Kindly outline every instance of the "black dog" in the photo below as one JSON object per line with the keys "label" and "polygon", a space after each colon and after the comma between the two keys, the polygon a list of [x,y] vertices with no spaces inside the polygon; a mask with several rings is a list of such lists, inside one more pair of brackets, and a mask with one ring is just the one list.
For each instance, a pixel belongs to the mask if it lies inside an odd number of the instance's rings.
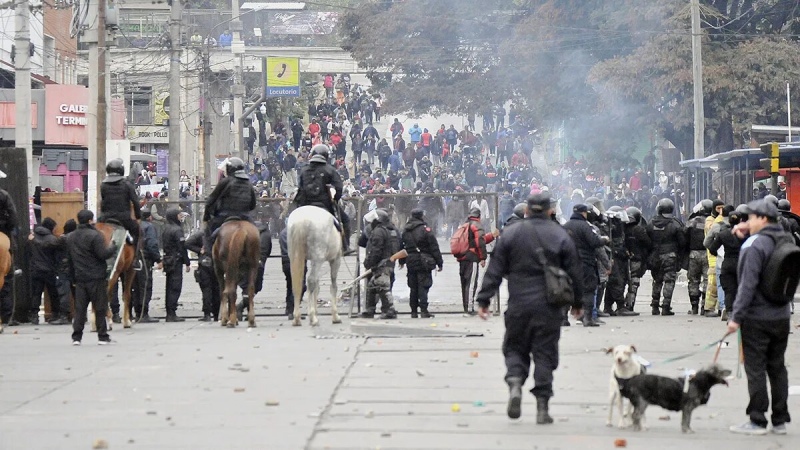
{"label": "black dog", "polygon": [[690,427],[691,416],[694,409],[707,403],[710,397],[710,389],[715,385],[720,384],[729,385],[725,379],[732,372],[714,365],[706,369],[701,370],[689,377],[688,388],[685,393],[686,382],[684,377],[674,379],[656,375],[646,374],[637,375],[628,380],[624,395],[630,399],[634,407],[632,415],[634,431],[641,431],[645,410],[649,404],[654,404],[671,411],[682,411],[681,429],[685,433],[693,432]]}

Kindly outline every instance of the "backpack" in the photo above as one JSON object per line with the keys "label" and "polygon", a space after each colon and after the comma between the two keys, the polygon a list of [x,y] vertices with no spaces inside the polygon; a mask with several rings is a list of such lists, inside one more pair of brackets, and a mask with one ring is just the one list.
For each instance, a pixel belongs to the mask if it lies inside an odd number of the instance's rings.
{"label": "backpack", "polygon": [[458,136],[457,132],[454,130],[447,130],[445,134],[446,139],[449,140],[456,140]]}
{"label": "backpack", "polygon": [[303,175],[303,190],[306,199],[318,197],[323,191],[322,174],[315,170],[307,170]]}
{"label": "backpack", "polygon": [[455,258],[460,258],[466,256],[470,249],[471,231],[471,225],[468,221],[459,226],[451,238],[450,243],[451,252]]}
{"label": "backpack", "polygon": [[775,305],[786,305],[792,301],[800,279],[800,248],[794,243],[794,239],[789,234],[783,233],[761,232],[775,241],[775,246],[763,269],[758,288],[768,301]]}
{"label": "backpack", "polygon": [[379,156],[382,158],[388,158],[392,155],[392,151],[388,146],[382,146],[380,152]]}

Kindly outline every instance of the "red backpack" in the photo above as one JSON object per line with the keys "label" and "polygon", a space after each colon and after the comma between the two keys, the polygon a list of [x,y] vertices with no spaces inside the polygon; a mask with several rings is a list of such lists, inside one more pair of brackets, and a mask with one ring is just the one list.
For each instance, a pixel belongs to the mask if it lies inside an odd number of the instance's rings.
{"label": "red backpack", "polygon": [[455,258],[462,258],[467,254],[470,248],[471,230],[471,223],[467,222],[461,224],[451,238],[450,243],[451,252]]}

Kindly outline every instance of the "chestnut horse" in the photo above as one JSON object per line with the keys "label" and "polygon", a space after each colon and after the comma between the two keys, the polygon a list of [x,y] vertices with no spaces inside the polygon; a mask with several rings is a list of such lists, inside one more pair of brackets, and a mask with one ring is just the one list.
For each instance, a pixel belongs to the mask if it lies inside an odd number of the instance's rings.
{"label": "chestnut horse", "polygon": [[[122,323],[125,328],[130,328],[132,324],[130,313],[131,292],[136,273],[134,269],[135,253],[135,249],[132,245],[125,243],[117,262],[116,267],[108,281],[108,301],[110,302],[114,291],[121,276],[123,277],[123,292]],[[95,228],[103,234],[106,246],[110,245],[114,231],[121,227],[118,225],[107,223],[99,222],[95,224]],[[112,313],[110,307],[107,310],[107,328],[110,332],[112,328]],[[91,325],[91,330],[96,332],[96,325],[94,322],[94,314],[89,314],[89,318]]]}
{"label": "chestnut horse", "polygon": [[217,231],[217,237],[212,250],[212,254],[215,271],[221,291],[220,296],[220,309],[219,316],[221,325],[232,328],[239,324],[236,312],[236,301],[238,284],[243,273],[248,273],[248,321],[250,327],[255,327],[254,300],[255,283],[259,267],[260,251],[260,234],[256,226],[245,220],[228,220]]}
{"label": "chestnut horse", "polygon": [[[4,286],[5,278],[12,266],[12,259],[10,251],[10,238],[3,233],[0,233],[0,291]],[[0,318],[0,334],[3,330],[2,321]]]}

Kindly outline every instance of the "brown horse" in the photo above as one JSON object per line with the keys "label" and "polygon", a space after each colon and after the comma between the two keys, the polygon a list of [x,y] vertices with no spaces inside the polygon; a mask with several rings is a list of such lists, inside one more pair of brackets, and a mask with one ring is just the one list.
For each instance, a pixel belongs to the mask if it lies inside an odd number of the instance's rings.
{"label": "brown horse", "polygon": [[[130,313],[131,290],[136,274],[134,269],[135,251],[134,245],[125,244],[114,272],[112,273],[108,283],[108,299],[110,303],[111,298],[120,276],[123,276],[123,294],[122,323],[125,328],[130,328],[132,324]],[[114,232],[117,227],[113,224],[98,222],[94,227],[103,234],[106,246],[109,246]],[[112,327],[112,313],[110,307],[107,310],[107,316],[108,330],[110,331]],[[94,322],[94,314],[89,315],[92,331],[96,331],[96,325]]]}
{"label": "brown horse", "polygon": [[[5,278],[12,266],[12,257],[10,251],[10,238],[3,233],[0,233],[0,291],[4,286]],[[0,318],[0,334],[3,330],[2,321]]]}
{"label": "brown horse", "polygon": [[236,311],[237,288],[242,275],[248,272],[248,321],[250,327],[255,327],[254,300],[255,281],[259,267],[260,251],[260,234],[258,230],[252,223],[242,220],[231,220],[223,224],[217,231],[218,235],[212,250],[212,255],[219,286],[222,291],[219,316],[221,325],[232,328],[239,324]]}

